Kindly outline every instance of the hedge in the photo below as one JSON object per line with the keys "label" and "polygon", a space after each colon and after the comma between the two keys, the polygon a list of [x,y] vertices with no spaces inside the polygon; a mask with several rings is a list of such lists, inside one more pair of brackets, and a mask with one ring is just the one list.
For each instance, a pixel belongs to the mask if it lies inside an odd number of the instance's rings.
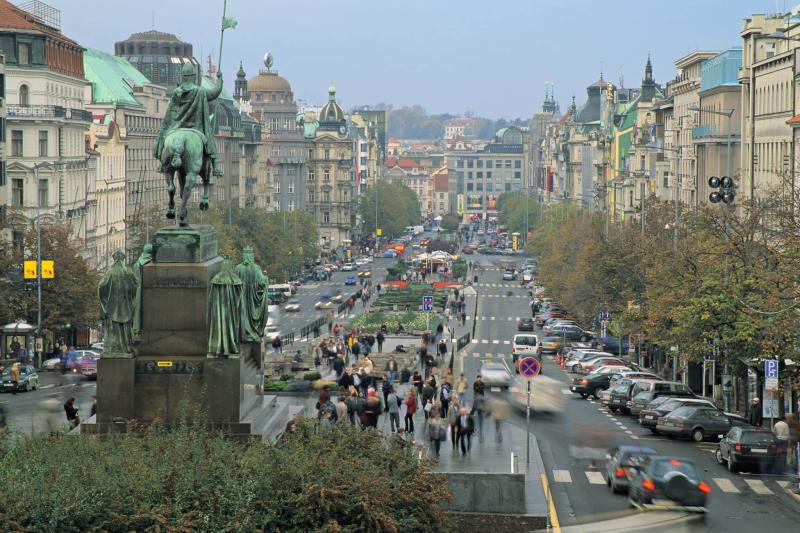
{"label": "hedge", "polygon": [[68,533],[90,531],[125,532],[129,531],[308,532],[382,532],[449,531],[449,523],[440,503],[449,497],[444,484],[431,473],[431,461],[418,458],[414,449],[386,439],[380,432],[356,430],[349,425],[337,425],[329,432],[320,432],[308,421],[275,446],[255,440],[241,444],[204,430],[205,424],[184,424],[174,429],[155,427],[143,432],[100,436],[56,436],[7,438],[0,446],[0,530]]}

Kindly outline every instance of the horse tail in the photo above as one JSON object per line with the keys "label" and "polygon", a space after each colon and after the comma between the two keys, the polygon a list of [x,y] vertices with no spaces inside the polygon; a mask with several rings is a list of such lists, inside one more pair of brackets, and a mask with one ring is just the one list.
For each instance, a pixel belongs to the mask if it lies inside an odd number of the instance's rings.
{"label": "horse tail", "polygon": [[177,169],[182,167],[182,155],[184,151],[185,145],[185,137],[182,135],[174,135],[172,139],[172,158],[170,163],[171,167]]}

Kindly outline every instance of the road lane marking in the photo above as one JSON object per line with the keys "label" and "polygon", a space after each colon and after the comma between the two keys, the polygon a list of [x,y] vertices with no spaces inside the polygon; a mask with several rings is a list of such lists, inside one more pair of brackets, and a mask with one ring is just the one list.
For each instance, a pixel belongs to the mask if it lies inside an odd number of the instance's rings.
{"label": "road lane marking", "polygon": [[606,482],[603,476],[600,472],[594,471],[586,471],[585,474],[590,484],[605,484]]}
{"label": "road lane marking", "polygon": [[552,470],[553,477],[553,481],[561,483],[571,483],[572,481],[570,471],[566,470]]}
{"label": "road lane marking", "polygon": [[499,340],[496,339],[492,341],[492,344],[499,344]]}
{"label": "road lane marking", "polygon": [[503,343],[505,345],[510,345],[510,341],[506,340],[504,340]]}
{"label": "road lane marking", "polygon": [[483,339],[481,342],[485,344],[489,344],[490,342],[489,340]]}
{"label": "road lane marking", "polygon": [[773,492],[765,485],[763,481],[759,480],[755,480],[745,479],[745,481],[756,494],[764,495],[769,494],[773,494]]}
{"label": "road lane marking", "polygon": [[562,394],[569,395],[573,394],[571,393],[573,392],[568,389],[561,389]]}
{"label": "road lane marking", "polygon": [[725,478],[712,478],[713,480],[722,491],[728,493],[740,493],[740,491],[729,479]]}
{"label": "road lane marking", "polygon": [[556,533],[560,533],[560,526],[556,510],[547,480],[547,477],[545,473],[541,473],[541,479],[546,499],[548,503],[548,511],[553,532]]}
{"label": "road lane marking", "polygon": [[479,342],[479,340],[477,339],[472,339],[471,342],[473,344],[478,344]]}

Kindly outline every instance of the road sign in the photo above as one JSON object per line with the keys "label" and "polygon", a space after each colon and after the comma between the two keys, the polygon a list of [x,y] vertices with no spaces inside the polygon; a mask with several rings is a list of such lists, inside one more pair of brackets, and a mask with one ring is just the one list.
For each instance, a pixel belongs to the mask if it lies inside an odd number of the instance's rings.
{"label": "road sign", "polygon": [[37,261],[33,260],[24,260],[24,279],[37,279]]}
{"label": "road sign", "polygon": [[532,357],[524,357],[518,364],[518,368],[521,375],[527,379],[530,379],[534,377],[539,373],[541,369],[541,365],[538,360]]}
{"label": "road sign", "polygon": [[704,361],[709,362],[713,361],[715,360],[715,356],[712,354],[704,354]]}
{"label": "road sign", "polygon": [[606,311],[604,311],[599,314],[599,318],[602,320],[609,320],[611,317],[611,313]]}
{"label": "road sign", "polygon": [[778,378],[766,378],[765,381],[765,389],[770,392],[774,392],[778,391]]}
{"label": "road sign", "polygon": [[764,360],[765,376],[767,378],[778,378],[778,360]]}
{"label": "road sign", "polygon": [[382,230],[381,228],[377,228],[376,232],[377,236],[382,236]]}
{"label": "road sign", "polygon": [[423,296],[422,301],[422,305],[424,313],[425,312],[432,312],[433,310],[433,296]]}

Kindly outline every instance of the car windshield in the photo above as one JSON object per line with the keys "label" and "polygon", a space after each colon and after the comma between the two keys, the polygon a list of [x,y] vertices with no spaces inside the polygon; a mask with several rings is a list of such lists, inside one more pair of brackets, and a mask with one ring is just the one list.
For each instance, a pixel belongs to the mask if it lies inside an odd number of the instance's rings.
{"label": "car windshield", "polygon": [[687,406],[683,406],[678,408],[671,412],[668,416],[672,418],[689,418],[695,414],[696,408]]}
{"label": "car windshield", "polygon": [[651,452],[643,451],[637,451],[629,454],[625,454],[620,460],[620,464],[624,465],[633,466],[641,466],[646,462],[647,458],[656,455],[655,451]]}
{"label": "car windshield", "polygon": [[663,459],[655,461],[652,467],[652,476],[655,478],[662,478],[670,472],[677,471],[682,473],[691,478],[695,478],[697,474],[694,464],[685,460],[673,459]]}
{"label": "car windshield", "polygon": [[[683,405],[683,402],[676,400],[666,400],[670,397],[665,396],[661,396],[653,401],[651,405],[658,406],[659,409],[666,411],[672,411]],[[660,405],[655,403],[660,400]]]}
{"label": "car windshield", "polygon": [[774,443],[775,439],[774,435],[768,432],[756,431],[743,431],[740,441],[743,444],[753,445],[760,444],[768,445]]}
{"label": "car windshield", "polygon": [[536,339],[535,337],[525,336],[521,336],[523,337],[518,337],[514,339],[514,343],[518,345],[535,346],[536,346]]}
{"label": "car windshield", "polygon": [[652,393],[648,392],[639,392],[633,399],[633,401],[646,403],[650,401],[652,398]]}

